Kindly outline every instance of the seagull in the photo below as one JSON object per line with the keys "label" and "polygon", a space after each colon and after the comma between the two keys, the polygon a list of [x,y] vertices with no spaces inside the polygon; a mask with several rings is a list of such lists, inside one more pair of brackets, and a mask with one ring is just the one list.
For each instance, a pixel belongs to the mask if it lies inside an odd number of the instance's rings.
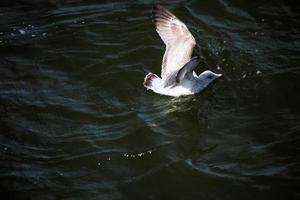
{"label": "seagull", "polygon": [[201,91],[217,78],[222,76],[222,74],[218,74],[211,71],[207,70],[198,75],[194,71],[200,60],[199,56],[191,57],[196,44],[195,39],[185,24],[178,19],[175,15],[161,5],[155,5],[152,12],[156,30],[159,35],[166,46],[166,47],[161,66],[161,77],[151,72],[145,76],[143,84],[146,88],[151,90],[156,93],[164,95],[176,97],[195,94]]}

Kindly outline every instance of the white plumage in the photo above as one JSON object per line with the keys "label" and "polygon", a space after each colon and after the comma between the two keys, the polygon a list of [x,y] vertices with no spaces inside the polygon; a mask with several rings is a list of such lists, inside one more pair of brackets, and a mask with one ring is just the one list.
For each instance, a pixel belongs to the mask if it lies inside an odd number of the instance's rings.
{"label": "white plumage", "polygon": [[194,38],[184,23],[182,22],[174,15],[170,11],[159,5],[153,7],[153,18],[156,28],[156,30],[165,44],[167,46],[163,57],[161,69],[161,78],[152,73],[146,75],[143,83],[146,88],[160,94],[177,97],[178,96],[195,94],[203,89],[212,81],[221,76],[221,74],[217,74],[210,71],[206,71],[197,76],[195,72],[193,71],[199,63],[199,57],[195,57],[191,58],[196,43]]}

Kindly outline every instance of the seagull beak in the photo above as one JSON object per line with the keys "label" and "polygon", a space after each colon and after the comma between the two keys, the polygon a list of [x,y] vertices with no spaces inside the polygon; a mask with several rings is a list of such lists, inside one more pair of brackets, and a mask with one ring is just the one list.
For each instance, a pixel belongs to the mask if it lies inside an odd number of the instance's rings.
{"label": "seagull beak", "polygon": [[221,74],[216,74],[217,78],[218,77],[224,76]]}

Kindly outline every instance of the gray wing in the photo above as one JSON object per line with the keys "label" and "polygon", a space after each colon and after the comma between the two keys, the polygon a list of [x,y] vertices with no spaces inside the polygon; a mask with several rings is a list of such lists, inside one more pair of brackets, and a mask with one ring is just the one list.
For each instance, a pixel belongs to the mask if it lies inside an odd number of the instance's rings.
{"label": "gray wing", "polygon": [[182,22],[175,16],[169,11],[163,7],[159,5],[155,5],[153,9],[153,16],[156,28],[156,30],[165,44],[166,45],[166,49],[163,57],[161,75],[162,79],[166,79],[169,74],[179,70],[190,60],[194,47],[196,43],[194,38],[184,23]]}
{"label": "gray wing", "polygon": [[168,75],[164,80],[164,87],[173,86],[175,86],[183,80],[186,79],[192,79],[194,70],[197,66],[199,64],[200,58],[197,56],[196,56],[192,58],[179,70],[168,74]]}
{"label": "gray wing", "polygon": [[198,56],[196,56],[194,57],[179,70],[176,76],[176,83],[180,83],[183,79],[191,79],[193,75],[193,71],[199,63],[200,59]]}

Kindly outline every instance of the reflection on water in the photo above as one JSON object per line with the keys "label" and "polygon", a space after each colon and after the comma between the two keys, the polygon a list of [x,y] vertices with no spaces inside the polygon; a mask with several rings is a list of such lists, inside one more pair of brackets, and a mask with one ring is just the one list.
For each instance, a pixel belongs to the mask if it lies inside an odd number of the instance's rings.
{"label": "reflection on water", "polygon": [[41,1],[2,1],[0,9],[0,150],[1,154],[0,187],[2,194],[12,199],[213,199],[297,199],[300,195],[296,187],[299,183],[299,152],[300,108],[299,51],[300,47],[298,6],[292,1],[260,2],[246,1],[168,1],[164,4],[182,20],[187,23],[198,43],[195,53],[202,57],[197,73],[207,69],[222,73],[224,77],[201,93],[194,96],[172,98],[158,95],[146,90],[141,84],[148,71],[159,73],[164,48],[152,24],[150,13],[153,1],[125,2],[69,1],[50,1],[46,4]]}

